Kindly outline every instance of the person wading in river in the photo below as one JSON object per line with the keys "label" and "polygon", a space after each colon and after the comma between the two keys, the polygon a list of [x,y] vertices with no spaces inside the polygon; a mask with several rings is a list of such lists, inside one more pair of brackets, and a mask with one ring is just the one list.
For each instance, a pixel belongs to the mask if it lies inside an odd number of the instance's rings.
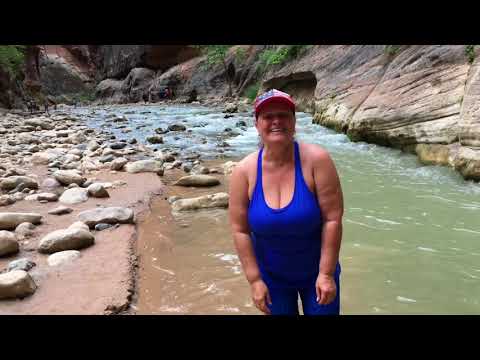
{"label": "person wading in river", "polygon": [[262,145],[259,150],[245,157],[234,169],[231,177],[229,210],[230,220],[235,246],[251,289],[251,295],[256,307],[264,313],[275,315],[298,315],[298,293],[301,299],[304,315],[338,315],[340,311],[340,271],[339,256],[342,234],[343,196],[337,171],[329,153],[318,145],[299,143],[294,139],[296,122],[294,101],[288,94],[274,89],[258,97],[255,102],[255,123]]}

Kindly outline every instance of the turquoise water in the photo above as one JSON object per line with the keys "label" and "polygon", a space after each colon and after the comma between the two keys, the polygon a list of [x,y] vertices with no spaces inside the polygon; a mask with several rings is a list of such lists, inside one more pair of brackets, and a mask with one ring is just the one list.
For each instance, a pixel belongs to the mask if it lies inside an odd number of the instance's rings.
{"label": "turquoise water", "polygon": [[[320,144],[329,151],[338,169],[345,199],[344,233],[341,253],[342,271],[342,314],[480,314],[480,185],[465,181],[451,169],[445,167],[421,165],[413,155],[371,144],[350,142],[346,136],[311,123],[311,116],[300,112],[297,116],[297,140]],[[165,127],[174,122],[183,123],[192,132],[181,135],[172,133],[164,135],[165,144],[156,146],[173,148],[183,152],[199,151],[204,159],[215,158],[224,140],[231,147],[221,147],[225,158],[238,158],[254,150],[257,146],[258,140],[251,115],[246,113],[225,120],[220,109],[209,109],[199,106],[125,106],[92,112],[92,108],[77,109],[78,113],[88,117],[89,125],[99,127],[108,113],[126,114],[132,133],[122,133],[122,129],[107,128],[119,138],[135,137],[141,142],[157,127]],[[229,235],[226,216],[217,214],[217,226],[225,228],[216,242],[207,242],[204,254],[220,253],[224,256],[235,256]],[[245,289],[241,303],[248,303],[248,287],[239,274],[237,264],[234,272],[231,267],[219,267],[216,272],[227,278],[230,270],[235,288]],[[238,134],[227,139],[221,135],[228,126]],[[247,122],[246,130],[234,126],[239,119]],[[239,307],[237,313],[250,313],[251,307]],[[212,252],[212,247],[218,246],[222,251]],[[206,271],[204,280],[213,274]],[[178,246],[189,246],[179,240]],[[196,257],[184,255],[194,262]],[[201,249],[196,246],[195,251],[201,253]],[[147,127],[136,129],[140,124]],[[218,266],[213,261],[209,266]],[[205,312],[209,312],[208,308],[201,308]],[[204,296],[213,296],[207,292]]]}

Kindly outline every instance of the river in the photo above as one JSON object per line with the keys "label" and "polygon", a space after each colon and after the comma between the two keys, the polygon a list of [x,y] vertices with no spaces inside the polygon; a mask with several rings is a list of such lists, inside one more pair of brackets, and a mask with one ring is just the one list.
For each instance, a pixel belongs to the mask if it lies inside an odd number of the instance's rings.
{"label": "river", "polygon": [[[367,143],[352,143],[346,136],[312,123],[312,117],[305,113],[297,113],[297,140],[325,146],[334,160],[342,183],[345,201],[344,232],[341,254],[342,272],[341,287],[341,314],[480,314],[480,220],[480,185],[465,180],[450,168],[421,165],[413,155]],[[258,314],[250,299],[249,289],[233,247],[226,210],[213,210],[173,215],[164,197],[154,202],[151,213],[140,227],[138,247],[141,259],[136,307],[139,314]],[[241,113],[226,119],[219,109],[188,105],[127,105],[123,106],[78,108],[73,112],[87,119],[88,125],[110,131],[119,139],[133,137],[142,142],[159,127],[165,128],[173,122],[184,124],[190,131],[163,134],[164,143],[152,147],[176,149],[181,154],[199,152],[208,166],[215,166],[231,159],[236,160],[256,149],[258,141],[251,114]],[[168,188],[167,196],[176,195],[191,196],[228,190],[228,181],[219,175],[223,185],[209,190]],[[124,115],[128,118],[127,129],[106,127],[103,120],[108,114]],[[165,179],[167,183],[182,174],[178,171],[166,172]],[[235,125],[240,120],[248,125],[242,129]]]}

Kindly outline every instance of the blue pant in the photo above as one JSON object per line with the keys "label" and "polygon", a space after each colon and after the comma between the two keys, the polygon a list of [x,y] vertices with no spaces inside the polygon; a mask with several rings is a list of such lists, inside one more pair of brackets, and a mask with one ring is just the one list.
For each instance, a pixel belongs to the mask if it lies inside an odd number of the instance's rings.
{"label": "blue pant", "polygon": [[267,304],[270,310],[272,315],[299,315],[298,306],[298,295],[300,295],[304,315],[339,315],[340,311],[340,270],[338,265],[334,276],[337,288],[337,293],[335,299],[329,305],[321,305],[317,303],[316,298],[317,297],[316,292],[315,281],[310,286],[302,288],[292,288],[268,287],[272,303],[271,305]]}

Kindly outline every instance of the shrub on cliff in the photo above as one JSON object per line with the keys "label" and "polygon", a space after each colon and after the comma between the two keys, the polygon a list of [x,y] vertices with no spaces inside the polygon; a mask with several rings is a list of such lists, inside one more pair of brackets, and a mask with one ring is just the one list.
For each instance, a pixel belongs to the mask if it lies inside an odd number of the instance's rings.
{"label": "shrub on cliff", "polygon": [[271,65],[279,65],[291,60],[295,59],[305,52],[312,45],[284,45],[274,49],[265,49],[259,56],[260,62],[259,60],[258,70],[262,73],[266,71]]}
{"label": "shrub on cliff", "polygon": [[25,62],[25,46],[21,45],[0,45],[0,66],[4,69],[8,71],[12,75],[19,78],[22,74],[22,67]]}
{"label": "shrub on cliff", "polygon": [[254,101],[257,96],[260,86],[260,82],[258,82],[256,83],[251,85],[246,89],[244,93],[247,98],[252,102]]}

